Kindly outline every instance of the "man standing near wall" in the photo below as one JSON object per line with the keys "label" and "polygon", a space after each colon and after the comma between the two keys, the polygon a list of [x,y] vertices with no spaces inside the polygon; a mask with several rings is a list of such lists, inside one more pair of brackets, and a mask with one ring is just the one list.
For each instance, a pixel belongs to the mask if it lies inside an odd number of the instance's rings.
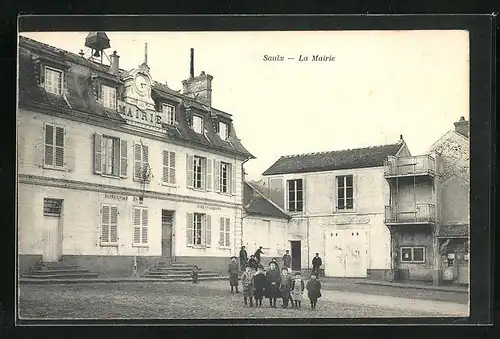
{"label": "man standing near wall", "polygon": [[242,246],[240,252],[239,251],[240,269],[241,271],[245,271],[244,270],[247,264],[248,256],[247,258],[247,253],[245,247],[246,246]]}
{"label": "man standing near wall", "polygon": [[290,268],[291,262],[291,257],[289,253],[289,250],[286,250],[286,252],[283,256],[282,258],[283,262],[283,267]]}
{"label": "man standing near wall", "polygon": [[314,274],[315,273],[319,278],[319,269],[322,264],[322,261],[320,257],[319,258],[319,253],[316,253],[315,256],[312,261],[312,274]]}

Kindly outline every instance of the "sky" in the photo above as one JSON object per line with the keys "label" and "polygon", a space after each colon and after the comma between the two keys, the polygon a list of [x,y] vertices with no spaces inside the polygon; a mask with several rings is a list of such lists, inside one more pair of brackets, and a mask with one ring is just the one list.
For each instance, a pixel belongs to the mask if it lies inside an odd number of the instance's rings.
{"label": "sky", "polygon": [[[213,76],[212,91],[212,106],[232,114],[237,135],[245,147],[257,158],[246,162],[245,167],[248,180],[255,180],[282,155],[298,154],[373,146],[398,142],[401,134],[413,155],[424,153],[439,138],[446,133],[462,115],[469,121],[469,36],[467,31],[350,31],[182,32],[106,32],[110,40],[109,56],[115,49],[120,57],[120,68],[131,70],[144,61],[144,44],[148,45],[148,63],[153,79],[177,90],[182,89],[181,81],[189,77],[190,48],[194,48],[195,76],[204,71]],[[22,35],[74,53],[87,49],[84,45],[88,32],[23,32]],[[333,55],[334,61],[312,62],[312,55]],[[263,61],[265,56],[284,56],[284,61]],[[299,61],[299,55],[308,57],[309,61]]]}

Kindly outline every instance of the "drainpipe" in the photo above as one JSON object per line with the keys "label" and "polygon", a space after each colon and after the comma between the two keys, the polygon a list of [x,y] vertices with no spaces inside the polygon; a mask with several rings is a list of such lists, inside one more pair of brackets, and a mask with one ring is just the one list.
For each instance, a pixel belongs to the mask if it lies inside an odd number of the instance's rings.
{"label": "drainpipe", "polygon": [[[244,209],[244,189],[245,177],[244,164],[252,158],[248,157],[242,162],[241,167],[242,178],[241,199],[241,218],[240,222],[241,228],[241,242],[240,246],[244,245],[243,244],[243,234],[244,230],[243,229]],[[235,245],[235,251],[234,255],[236,255],[237,257],[238,251]],[[236,246],[236,236],[234,233],[234,243]]]}
{"label": "drainpipe", "polygon": [[309,218],[307,218],[307,236],[306,234],[307,242],[307,267],[309,273],[309,269],[310,251],[309,232]]}

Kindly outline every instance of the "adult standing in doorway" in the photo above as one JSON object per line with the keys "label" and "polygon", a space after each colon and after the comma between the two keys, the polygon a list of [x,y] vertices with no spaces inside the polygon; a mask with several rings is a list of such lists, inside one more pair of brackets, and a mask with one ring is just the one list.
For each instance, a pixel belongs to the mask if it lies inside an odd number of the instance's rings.
{"label": "adult standing in doorway", "polygon": [[264,254],[262,250],[262,246],[260,246],[256,251],[254,255],[256,260],[259,265],[261,262],[261,254]]}
{"label": "adult standing in doorway", "polygon": [[240,252],[239,253],[240,269],[242,272],[245,268],[247,264],[248,256],[247,258],[247,253],[245,247],[246,246],[241,246]]}
{"label": "adult standing in doorway", "polygon": [[319,258],[319,253],[316,253],[314,258],[312,260],[312,264],[313,268],[312,269],[312,273],[315,273],[319,278],[319,270],[322,264],[322,261],[320,257]]}
{"label": "adult standing in doorway", "polygon": [[289,253],[289,250],[286,250],[286,252],[283,256],[282,258],[283,262],[283,267],[290,268],[291,262],[291,257]]}

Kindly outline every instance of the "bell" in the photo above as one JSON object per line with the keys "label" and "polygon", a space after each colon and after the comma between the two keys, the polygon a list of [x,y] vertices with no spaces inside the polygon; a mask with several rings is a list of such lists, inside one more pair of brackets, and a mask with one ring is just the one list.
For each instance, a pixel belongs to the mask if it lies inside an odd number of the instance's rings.
{"label": "bell", "polygon": [[100,54],[99,50],[96,50],[94,54],[92,55],[95,57],[100,57]]}

